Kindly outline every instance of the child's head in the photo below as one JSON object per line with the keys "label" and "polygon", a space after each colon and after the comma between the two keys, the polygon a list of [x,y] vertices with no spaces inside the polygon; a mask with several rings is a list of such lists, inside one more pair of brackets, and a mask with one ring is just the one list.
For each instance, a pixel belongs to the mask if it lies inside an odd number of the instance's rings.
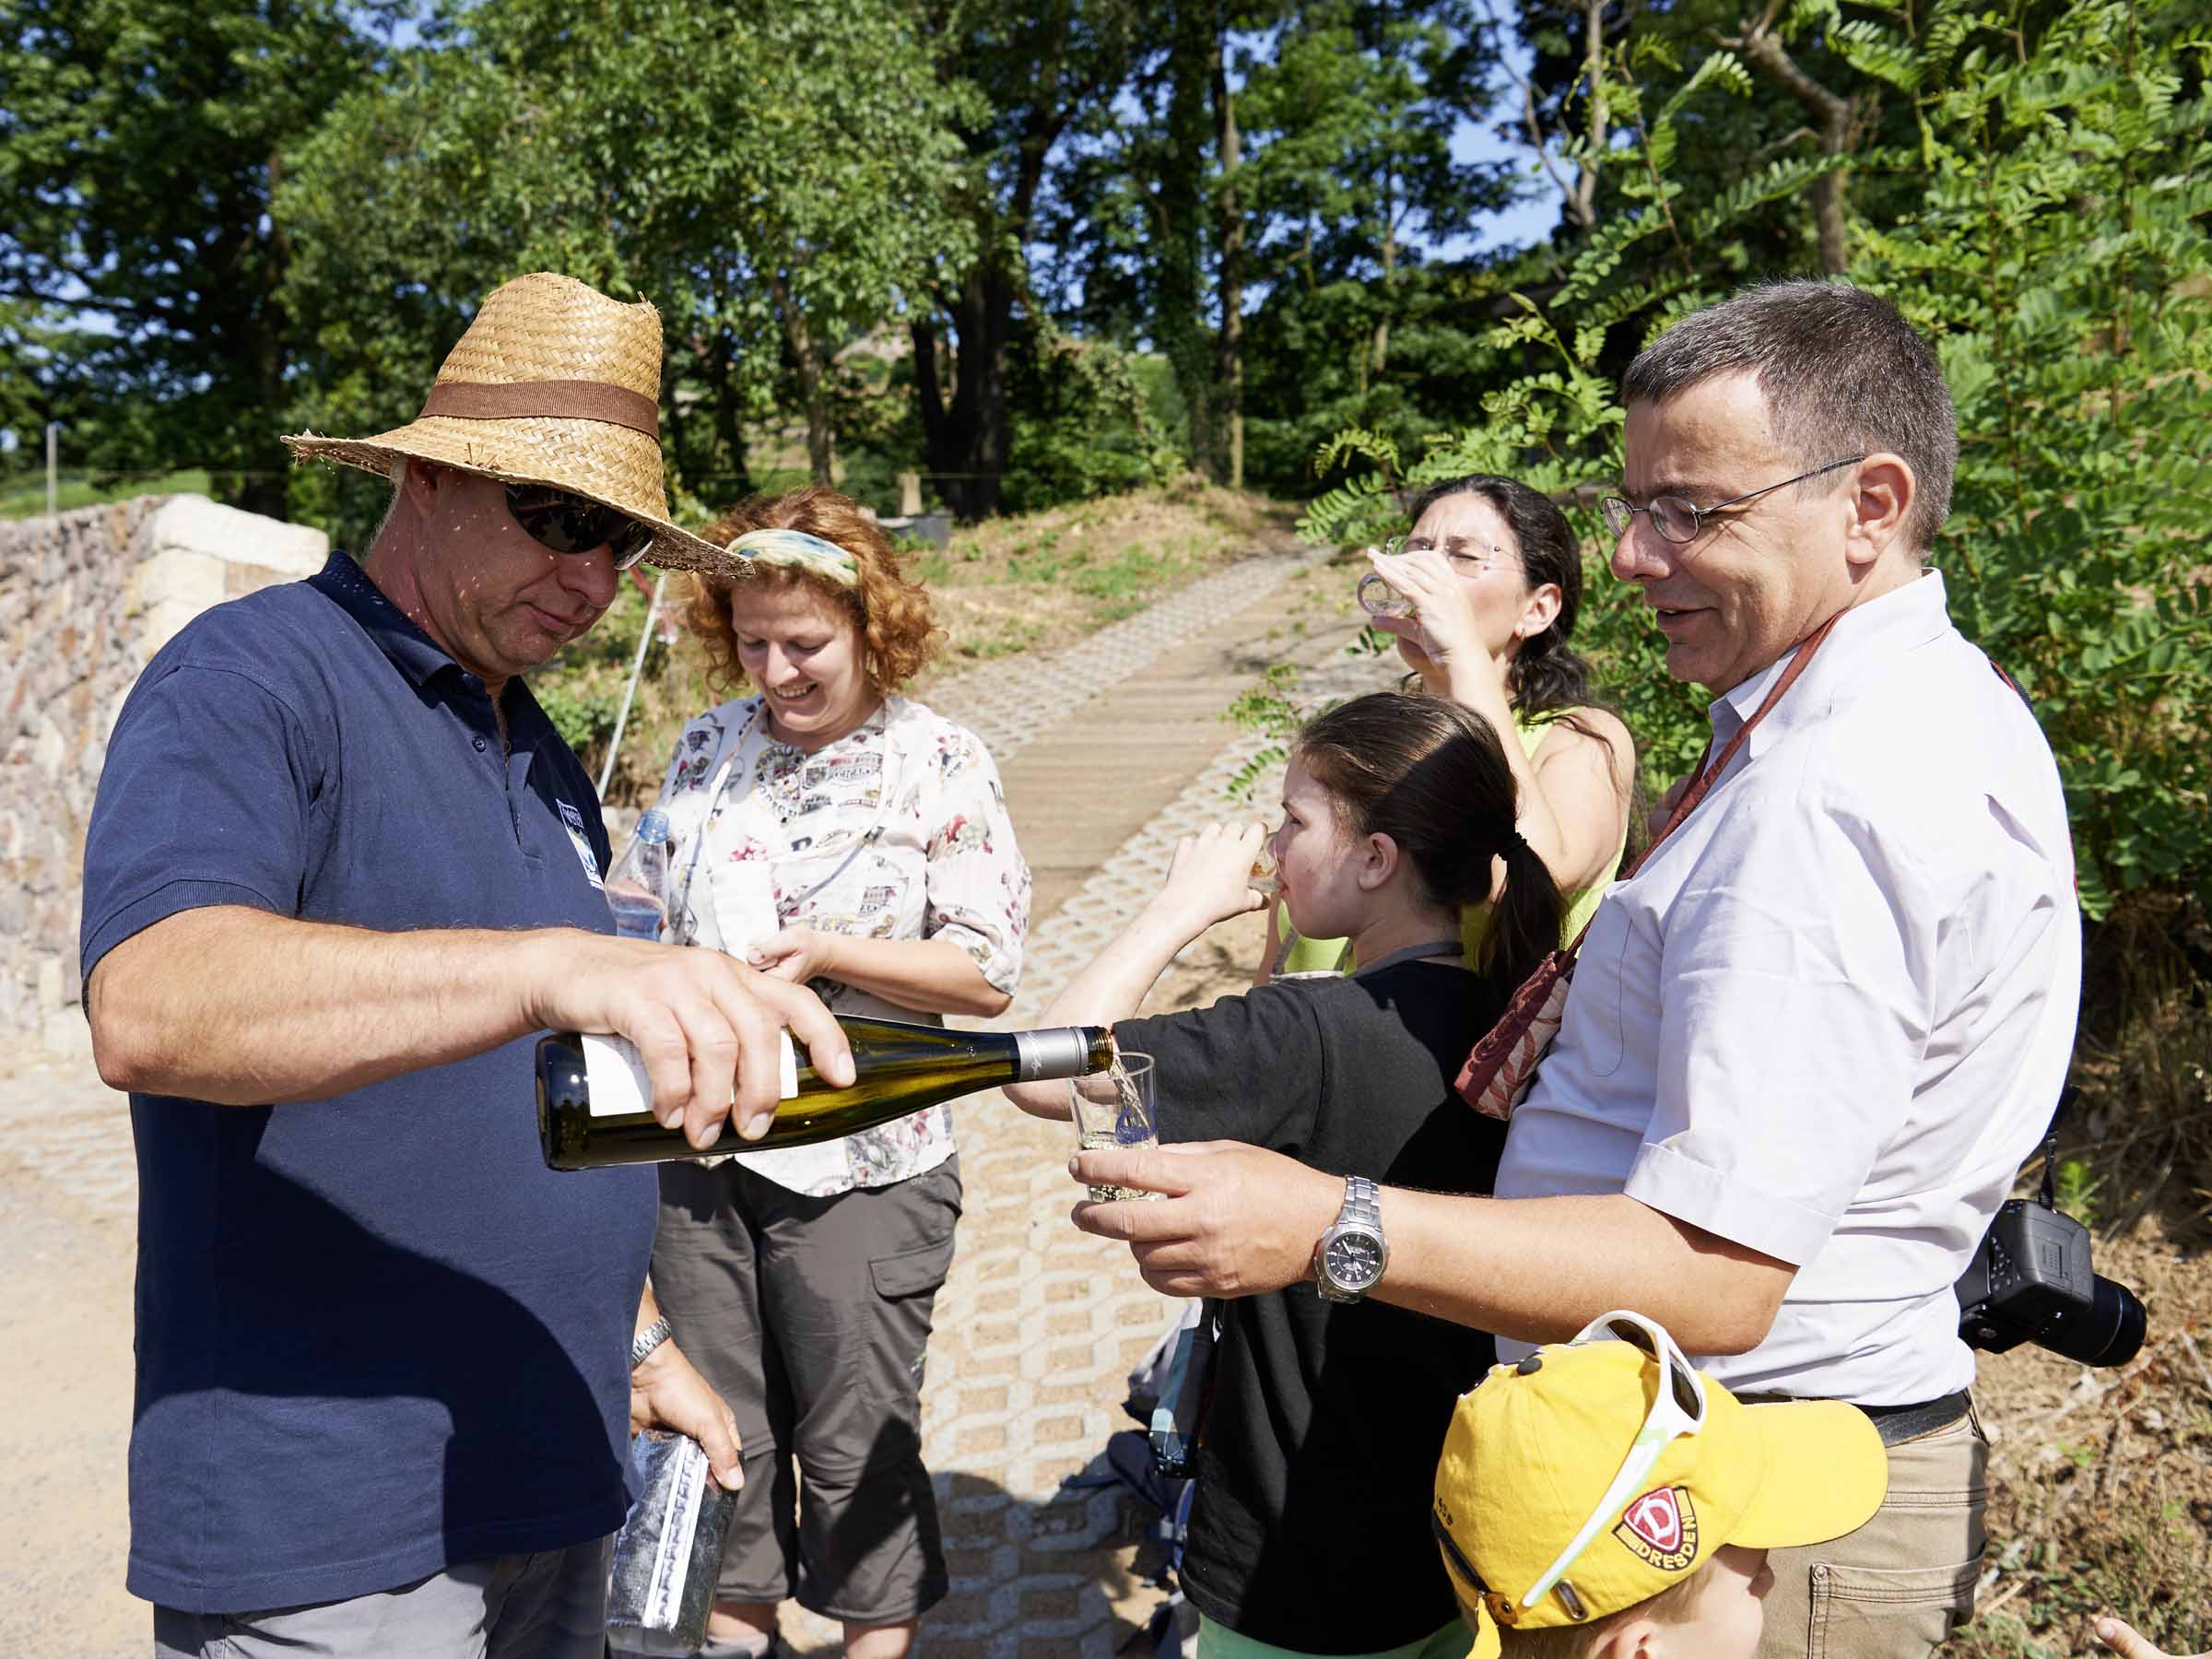
{"label": "child's head", "polygon": [[1745,1406],[1718,1383],[1696,1376],[1664,1331],[1633,1314],[1609,1314],[1571,1344],[1544,1347],[1514,1366],[1500,1366],[1459,1402],[1438,1467],[1432,1524],[1451,1579],[1472,1621],[1479,1611],[1498,1627],[1503,1659],[1748,1659],[1760,1641],[1769,1549],[1822,1542],[1855,1529],[1873,1514],[1887,1489],[1887,1457],[1870,1418],[1837,1401]]}
{"label": "child's head", "polygon": [[1518,983],[1558,942],[1561,901],[1547,869],[1517,832],[1515,783],[1497,734],[1479,714],[1448,699],[1380,691],[1347,701],[1306,724],[1293,745],[1285,791],[1285,822],[1276,840],[1278,887],[1297,929],[1310,936],[1342,936],[1358,933],[1384,892],[1397,887],[1424,908],[1454,914],[1465,905],[1493,899],[1493,860],[1504,860],[1504,883],[1494,899],[1487,963],[1476,964],[1508,983]]}
{"label": "child's head", "polygon": [[[1583,1623],[1529,1628],[1499,1626],[1500,1659],[1749,1659],[1759,1645],[1763,1627],[1763,1600],[1773,1581],[1765,1550],[1731,1546],[1722,1546],[1705,1564],[1651,1597]],[[1463,1611],[1471,1624],[1478,1616],[1463,1594]]]}

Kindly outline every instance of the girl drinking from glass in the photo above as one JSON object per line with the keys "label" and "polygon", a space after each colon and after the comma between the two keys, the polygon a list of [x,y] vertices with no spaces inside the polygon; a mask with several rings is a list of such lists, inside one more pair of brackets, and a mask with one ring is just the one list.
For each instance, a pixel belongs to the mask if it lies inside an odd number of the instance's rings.
{"label": "girl drinking from glass", "polygon": [[[1187,1013],[1133,1018],[1156,977],[1206,927],[1270,902],[1252,881],[1264,831],[1215,826],[1181,842],[1162,889],[1144,912],[1053,1003],[1045,1023],[1112,1023],[1118,1046],[1152,1056],[1160,1140],[1233,1139],[1269,1147],[1348,1178],[1471,1194],[1489,1191],[1506,1125],[1476,1113],[1453,1088],[1460,1065],[1518,983],[1558,941],[1561,901],[1545,862],[1517,830],[1515,775],[1492,727],[1464,704],[1391,691],[1354,699],[1303,728],[1289,759],[1274,852],[1278,893],[1300,932],[1348,938],[1360,964],[1352,973],[1288,980]],[[1463,1659],[1470,1641],[1429,1532],[1430,1486],[1455,1400],[1493,1363],[1491,1336],[1364,1300],[1324,1261],[1316,1283],[1223,1303],[1208,1417],[1202,1427],[1182,1584],[1202,1613],[1201,1659],[1318,1654]],[[1032,1085],[1006,1091],[1032,1114],[1066,1117],[1066,1086]],[[1487,903],[1490,919],[1478,956],[1469,961],[1460,935],[1465,911]]]}

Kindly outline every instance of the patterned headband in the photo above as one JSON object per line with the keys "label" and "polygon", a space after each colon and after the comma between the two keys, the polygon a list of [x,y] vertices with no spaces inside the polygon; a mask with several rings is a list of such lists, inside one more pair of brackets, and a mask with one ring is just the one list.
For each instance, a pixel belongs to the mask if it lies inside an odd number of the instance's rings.
{"label": "patterned headband", "polygon": [[847,587],[857,587],[861,579],[852,553],[831,542],[804,532],[784,528],[765,528],[748,531],[728,543],[728,552],[767,565],[793,567],[824,575]]}

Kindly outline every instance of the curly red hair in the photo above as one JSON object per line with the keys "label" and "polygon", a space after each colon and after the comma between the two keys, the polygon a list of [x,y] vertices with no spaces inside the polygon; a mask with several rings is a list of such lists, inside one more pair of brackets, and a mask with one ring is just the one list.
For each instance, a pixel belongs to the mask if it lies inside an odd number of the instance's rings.
{"label": "curly red hair", "polygon": [[739,663],[728,600],[738,581],[808,586],[839,605],[861,631],[866,678],[877,696],[888,696],[918,674],[935,656],[941,643],[926,588],[908,574],[886,534],[854,501],[822,486],[810,485],[773,498],[757,496],[725,512],[698,534],[720,547],[754,529],[779,528],[800,531],[834,544],[851,555],[860,574],[858,588],[846,587],[827,576],[796,567],[756,565],[749,576],[735,579],[689,572],[686,622],[706,649],[708,684],[718,692],[748,683]]}

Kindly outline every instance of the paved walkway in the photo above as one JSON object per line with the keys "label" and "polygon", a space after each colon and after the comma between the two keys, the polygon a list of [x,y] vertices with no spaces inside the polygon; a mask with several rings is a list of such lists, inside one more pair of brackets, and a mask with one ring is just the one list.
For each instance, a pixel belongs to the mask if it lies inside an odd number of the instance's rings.
{"label": "paved walkway", "polygon": [[[1112,1488],[1064,1491],[1062,1481],[1093,1465],[1121,1414],[1124,1375],[1159,1331],[1169,1305],[1141,1285],[1124,1252],[1077,1233],[1065,1218],[1079,1192],[1065,1175],[1068,1134],[986,1096],[966,1104],[959,1119],[967,1198],[954,1268],[939,1301],[924,1398],[924,1441],[945,1514],[953,1592],[924,1621],[930,1659],[1109,1658],[1159,1600],[1132,1573],[1142,1517]],[[1390,665],[1344,657],[1343,579],[1306,553],[1247,559],[1062,653],[995,663],[935,687],[931,705],[981,731],[997,758],[1037,884],[1036,920],[1022,993],[1000,1025],[1024,1025],[1153,889],[1179,835],[1213,818],[1263,815],[1277,784],[1264,778],[1249,807],[1229,803],[1223,788],[1261,746],[1226,720],[1226,706],[1291,634],[1290,614],[1307,605],[1322,625],[1297,645],[1304,696],[1340,695],[1390,682]],[[0,1435],[0,1653],[95,1659],[147,1652],[147,1610],[121,1589],[135,1178],[124,1105],[83,1065],[30,1064],[0,1079],[0,1394],[17,1404]],[[1247,928],[1229,948],[1204,941],[1160,1005],[1210,998],[1255,949]],[[837,1652],[834,1630],[792,1609],[787,1646],[801,1655]]]}

